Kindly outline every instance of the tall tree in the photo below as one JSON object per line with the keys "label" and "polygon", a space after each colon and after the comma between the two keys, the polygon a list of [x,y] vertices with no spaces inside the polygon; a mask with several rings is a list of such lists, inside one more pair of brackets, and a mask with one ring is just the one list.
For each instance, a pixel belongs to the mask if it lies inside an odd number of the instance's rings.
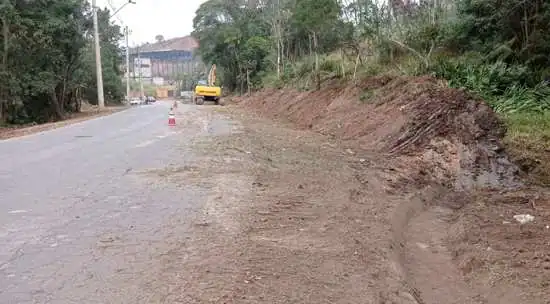
{"label": "tall tree", "polygon": [[291,24],[298,33],[307,33],[310,43],[310,48],[313,52],[315,57],[315,70],[317,82],[317,89],[320,89],[321,82],[320,77],[318,53],[319,53],[319,39],[324,36],[320,34],[334,29],[339,20],[340,14],[340,7],[336,0],[296,0],[295,10],[291,20]]}
{"label": "tall tree", "polygon": [[520,94],[527,87],[537,91],[529,91],[535,104],[550,97],[540,85],[541,79],[550,79],[550,2],[542,0],[525,1],[503,0],[423,0],[419,1],[401,0],[381,1],[367,0],[208,0],[197,10],[194,36],[199,39],[199,53],[206,62],[217,64],[223,74],[224,83],[228,89],[238,89],[242,92],[262,85],[261,79],[277,79],[278,84],[298,79],[305,80],[299,87],[309,87],[312,76],[319,89],[323,75],[335,75],[335,66],[338,75],[346,77],[346,64],[353,58],[354,62],[353,80],[359,67],[366,68],[365,63],[391,69],[397,68],[401,73],[430,73],[452,80],[451,83],[472,89],[477,92],[486,92],[485,96],[510,96],[515,89]]}
{"label": "tall tree", "polygon": [[[92,76],[95,72],[93,61],[91,29],[92,25],[90,5],[84,0],[65,0],[27,1],[5,0],[0,6],[2,29],[0,55],[0,109],[2,120],[13,123],[32,121],[40,122],[44,121],[64,119],[68,111],[79,110],[79,95],[86,97],[92,103],[96,102],[95,91],[96,83]],[[118,43],[121,37],[120,28],[109,22],[109,11],[100,9],[99,16],[106,96],[111,103],[120,100],[122,89],[118,68],[121,58]]]}

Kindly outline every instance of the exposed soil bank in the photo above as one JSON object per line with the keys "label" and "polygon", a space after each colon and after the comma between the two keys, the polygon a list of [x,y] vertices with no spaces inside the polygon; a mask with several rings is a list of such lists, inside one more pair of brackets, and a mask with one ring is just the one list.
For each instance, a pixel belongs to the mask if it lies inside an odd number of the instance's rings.
{"label": "exposed soil bank", "polygon": [[[293,122],[299,127],[311,129],[320,133],[341,139],[354,141],[363,149],[386,154],[391,157],[406,158],[409,172],[413,164],[419,171],[417,175],[434,182],[453,184],[457,190],[465,190],[477,186],[506,186],[517,185],[517,168],[508,161],[499,142],[504,134],[504,127],[491,110],[484,102],[473,98],[463,91],[443,87],[437,80],[428,77],[420,78],[399,78],[380,77],[369,79],[358,85],[343,85],[334,83],[319,91],[309,92],[302,92],[267,90],[259,93],[241,104],[271,117],[283,117]],[[436,165],[425,167],[426,163]]]}
{"label": "exposed soil bank", "polygon": [[[550,203],[546,190],[524,186],[518,176],[518,168],[510,162],[500,143],[505,131],[501,123],[486,104],[463,91],[447,88],[432,78],[400,78],[378,77],[369,79],[357,85],[346,85],[334,82],[319,91],[301,92],[286,90],[266,90],[241,100],[240,107],[268,117],[289,121],[299,128],[312,130],[330,137],[351,148],[350,153],[368,153],[369,159],[382,165],[379,169],[365,168],[378,171],[388,184],[387,193],[403,201],[396,206],[392,225],[395,257],[417,302],[434,303],[547,303],[550,296]],[[513,216],[522,214],[534,215],[534,221],[521,225]]]}

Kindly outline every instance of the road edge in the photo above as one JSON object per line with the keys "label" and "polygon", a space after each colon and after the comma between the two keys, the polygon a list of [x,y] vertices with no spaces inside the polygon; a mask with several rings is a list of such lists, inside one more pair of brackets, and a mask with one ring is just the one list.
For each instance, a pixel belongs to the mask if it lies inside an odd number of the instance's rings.
{"label": "road edge", "polygon": [[[113,107],[109,107],[105,110],[101,111],[94,111],[94,113],[81,117],[70,118],[62,121],[48,123],[18,128],[14,128],[11,130],[6,131],[6,135],[5,133],[0,131],[0,142],[4,142],[8,141],[22,138],[47,132],[69,126],[100,118],[122,112],[132,108],[133,107],[127,106],[117,106]],[[8,128],[0,128],[0,130],[5,129],[10,129]]]}

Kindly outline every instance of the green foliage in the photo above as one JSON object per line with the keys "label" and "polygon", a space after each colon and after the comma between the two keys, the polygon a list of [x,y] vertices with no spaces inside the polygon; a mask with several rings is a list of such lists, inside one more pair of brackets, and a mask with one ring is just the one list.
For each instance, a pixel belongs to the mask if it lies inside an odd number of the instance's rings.
{"label": "green foliage", "polygon": [[[96,91],[95,70],[91,30],[92,26],[91,11],[87,2],[83,0],[15,1],[2,1],[0,8],[0,16],[2,29],[0,55],[1,60],[0,71],[0,117],[2,121],[10,123],[21,123],[33,121],[40,122],[65,118],[67,112],[79,111],[80,100],[84,98],[93,103],[96,99]],[[109,21],[109,12],[105,10],[98,10],[102,53],[105,96],[107,102],[119,102],[123,96],[119,69],[120,60],[118,42],[121,37],[120,28]]]}
{"label": "green foliage", "polygon": [[550,149],[550,112],[540,113],[529,113],[523,112],[504,115],[504,121],[506,122],[508,131],[505,140],[508,152],[516,163],[520,165],[525,171],[532,173],[531,178],[534,183],[546,186],[550,186],[550,157],[548,152]]}
{"label": "green foliage", "polygon": [[503,113],[526,112],[541,112],[550,110],[550,87],[541,83],[530,87],[530,71],[527,66],[517,65],[511,65],[501,61],[497,61],[493,63],[484,63],[477,60],[469,60],[467,56],[454,59],[441,59],[434,65],[433,70],[438,77],[447,79],[450,86],[465,88],[478,94],[490,103],[495,111]]}
{"label": "green foliage", "polygon": [[491,55],[492,59],[504,60],[508,63],[521,63],[537,69],[550,63],[548,55],[550,51],[550,46],[548,42],[550,38],[550,2],[542,0],[525,1],[521,2],[510,0],[501,1],[497,0],[460,0],[458,8],[460,20],[456,23],[457,29],[456,38],[464,49],[470,49]]}
{"label": "green foliage", "polygon": [[243,92],[244,88],[259,88],[263,86],[262,78],[271,83],[276,83],[266,78],[266,72],[277,70],[277,64],[281,73],[277,78],[277,83],[296,77],[303,77],[312,71],[310,62],[298,67],[291,67],[291,58],[298,59],[320,52],[329,52],[341,47],[344,42],[343,37],[350,38],[353,34],[353,26],[340,18],[341,12],[339,3],[335,0],[289,0],[267,1],[265,6],[254,6],[243,0],[209,0],[202,4],[197,11],[194,21],[194,35],[199,41],[199,54],[205,62],[214,63],[224,72],[220,75],[224,80],[224,86],[230,90],[239,90]]}
{"label": "green foliage", "polygon": [[202,4],[197,11],[193,22],[195,30],[192,34],[200,41],[199,50],[201,58],[206,62],[215,64],[219,67],[220,77],[224,79],[224,87],[230,90],[234,90],[240,86],[242,88],[247,81],[258,80],[258,73],[266,68],[265,58],[269,51],[270,42],[268,38],[268,25],[262,18],[260,10],[244,6],[244,2],[239,5],[236,1],[210,0]]}
{"label": "green foliage", "polygon": [[242,0],[208,0],[200,7],[195,18],[195,36],[199,39],[201,56],[208,62],[215,63],[223,69],[225,85],[232,89],[248,87],[259,88],[266,84],[282,87],[288,84],[300,89],[307,89],[323,79],[338,77],[363,77],[385,72],[412,75],[430,74],[446,79],[451,86],[466,88],[487,100],[496,111],[505,113],[543,111],[549,110],[549,88],[540,82],[550,75],[550,2],[542,0],[527,1],[503,0],[413,1],[403,5],[389,5],[369,0],[266,0],[259,3]]}
{"label": "green foliage", "polygon": [[534,1],[520,2],[508,0],[503,1],[489,0],[458,0],[457,19],[447,21],[439,26],[440,34],[432,39],[454,56],[441,56],[432,62],[431,70],[438,76],[447,79],[451,86],[467,88],[481,96],[489,102],[495,111],[504,113],[523,112],[542,112],[550,109],[550,89],[541,82],[548,74],[550,43],[550,5],[544,1]]}
{"label": "green foliage", "polygon": [[464,87],[472,91],[489,96],[502,95],[506,90],[512,86],[524,86],[529,73],[528,68],[517,65],[509,65],[501,61],[488,64],[480,62],[470,62],[464,57],[459,58],[443,58],[436,62],[432,68],[436,76],[447,79],[452,87]]}
{"label": "green foliage", "polygon": [[293,14],[291,18],[290,26],[295,32],[308,34],[313,32],[322,33],[328,30],[334,29],[334,25],[336,25],[338,21],[340,13],[340,8],[336,0],[296,0]]}

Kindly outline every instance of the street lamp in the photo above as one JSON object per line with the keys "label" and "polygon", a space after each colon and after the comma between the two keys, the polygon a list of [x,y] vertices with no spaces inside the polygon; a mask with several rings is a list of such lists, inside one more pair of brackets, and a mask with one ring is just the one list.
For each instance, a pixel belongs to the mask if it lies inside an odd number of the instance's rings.
{"label": "street lamp", "polygon": [[131,4],[135,4],[137,3],[131,0],[130,0],[124,4],[111,15],[111,17],[115,16],[119,11],[123,9],[126,5]]}
{"label": "street lamp", "polygon": [[[105,107],[103,86],[102,69],[101,55],[99,35],[99,29],[97,11],[97,7],[96,0],[92,0],[93,19],[94,29],[95,53],[97,84],[98,105],[99,109],[103,109]],[[117,13],[124,7],[128,4],[136,4],[132,0],[128,0],[128,2],[123,5],[117,10],[114,12],[113,16]]]}

